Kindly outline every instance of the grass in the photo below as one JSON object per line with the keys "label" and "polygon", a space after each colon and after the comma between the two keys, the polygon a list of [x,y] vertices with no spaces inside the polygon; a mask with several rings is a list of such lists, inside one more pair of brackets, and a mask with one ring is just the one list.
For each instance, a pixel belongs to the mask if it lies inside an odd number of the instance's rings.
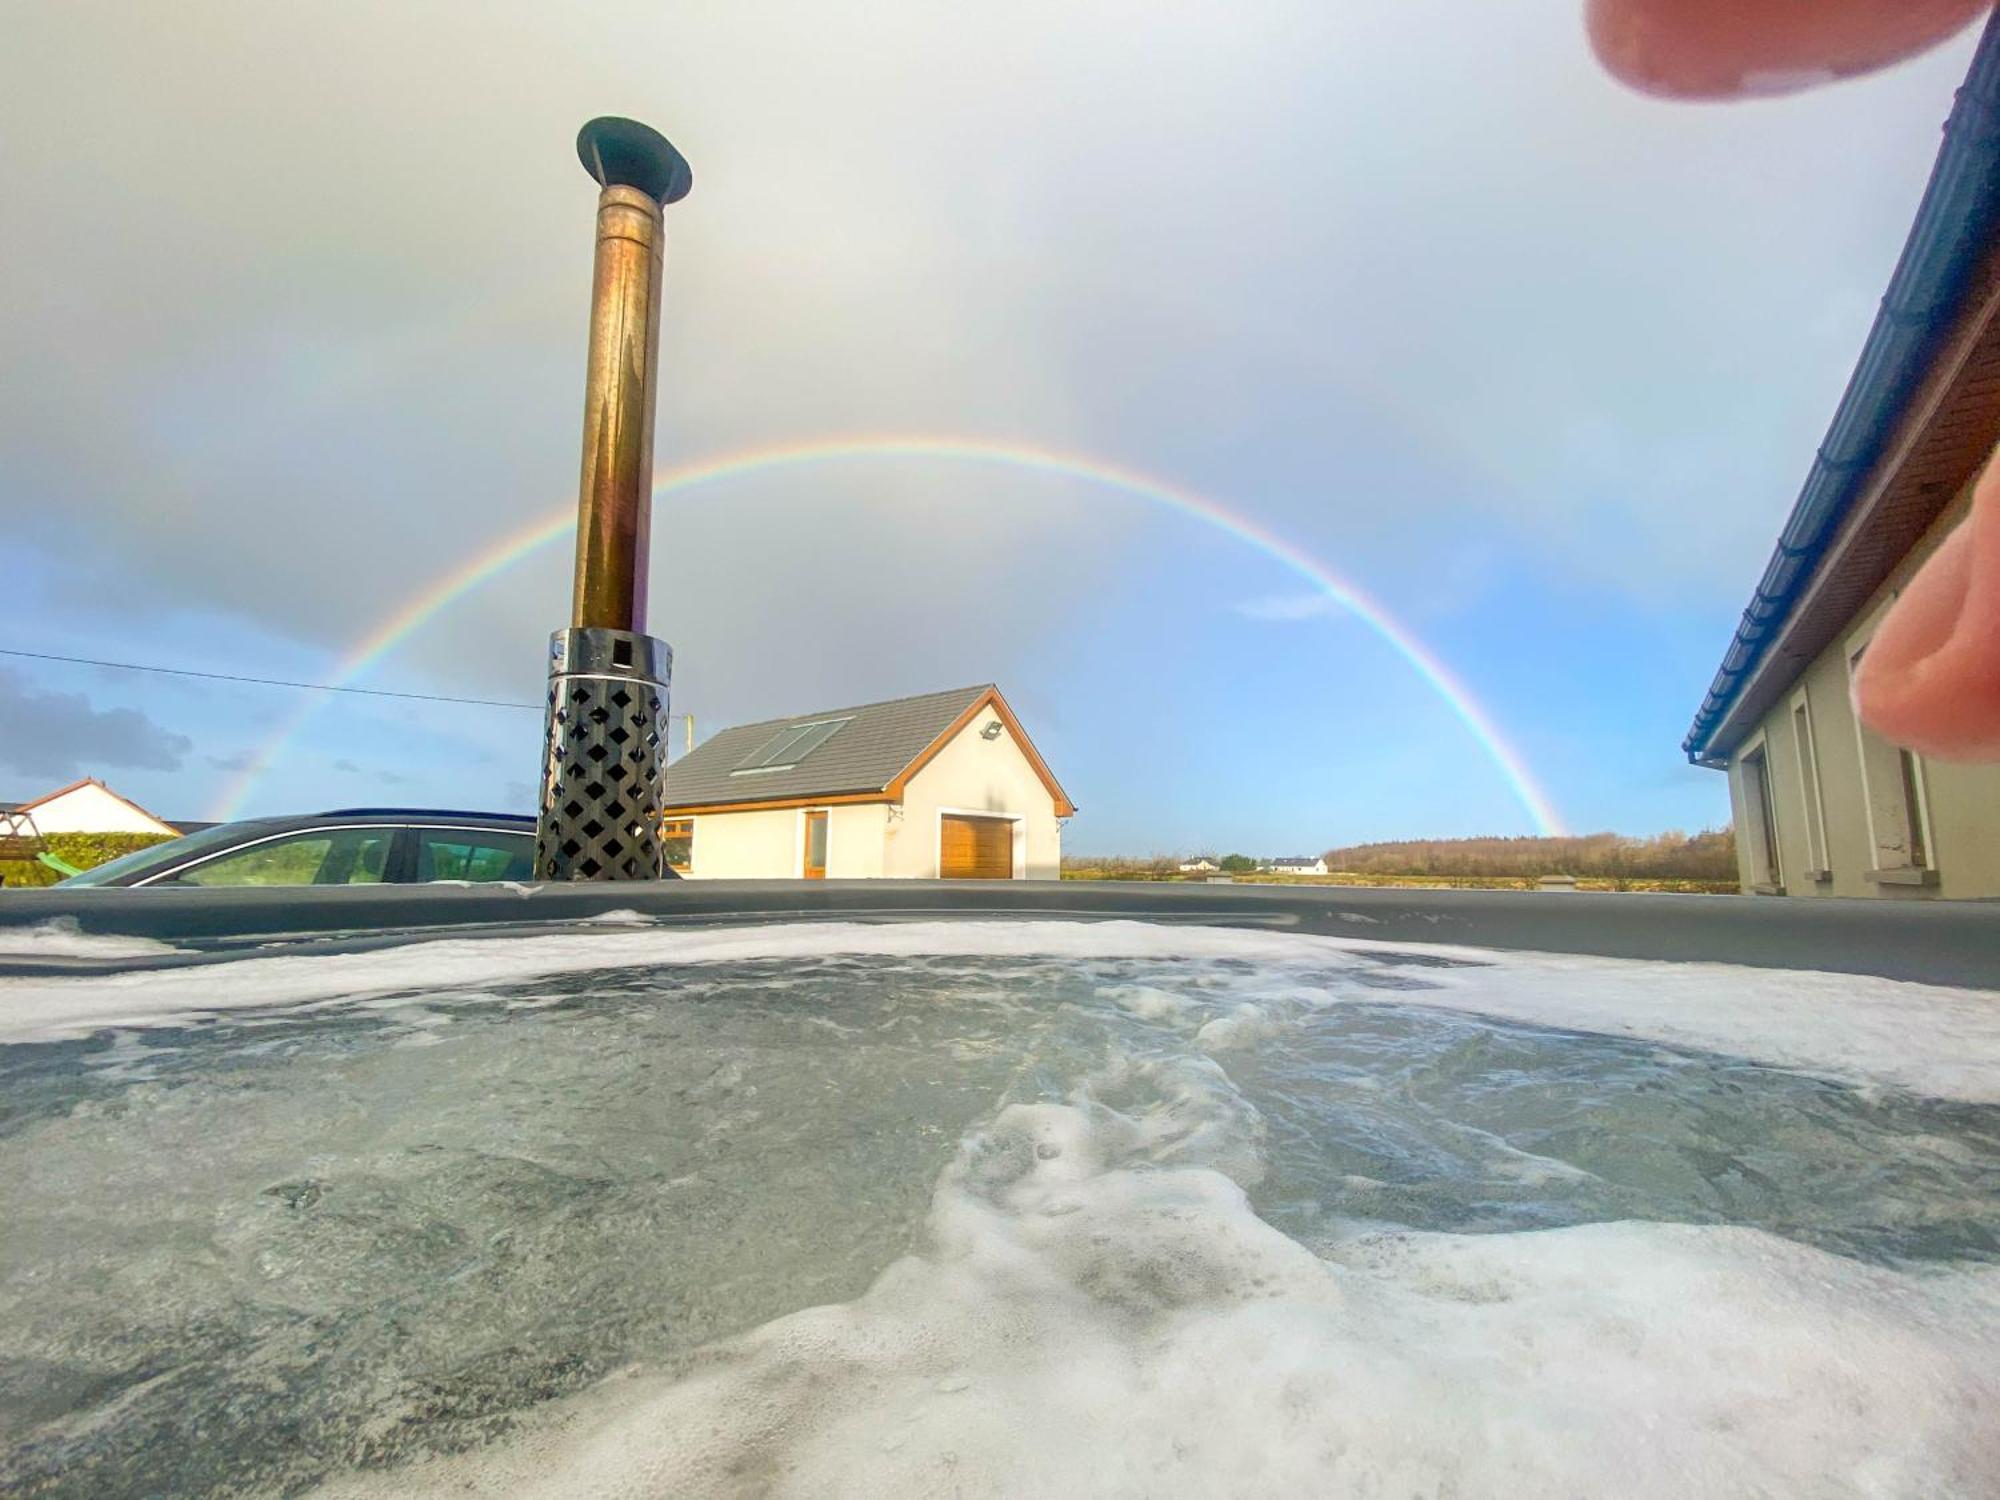
{"label": "grass", "polygon": [[[1540,877],[1409,875],[1334,873],[1323,876],[1298,876],[1257,873],[1227,877],[1236,883],[1285,886],[1371,888],[1538,890]],[[1739,894],[1737,882],[1585,876],[1576,878],[1576,890],[1698,894]],[[1212,877],[1175,871],[1115,870],[1087,868],[1063,868],[1060,877],[1066,880],[1123,880],[1202,883]]]}

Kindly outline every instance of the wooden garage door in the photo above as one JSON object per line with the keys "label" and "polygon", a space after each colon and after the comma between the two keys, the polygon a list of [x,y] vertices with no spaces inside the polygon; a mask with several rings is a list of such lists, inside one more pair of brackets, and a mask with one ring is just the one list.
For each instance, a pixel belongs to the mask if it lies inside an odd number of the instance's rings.
{"label": "wooden garage door", "polygon": [[1009,819],[944,815],[941,827],[941,875],[945,878],[987,879],[1010,879],[1013,875],[1013,825]]}

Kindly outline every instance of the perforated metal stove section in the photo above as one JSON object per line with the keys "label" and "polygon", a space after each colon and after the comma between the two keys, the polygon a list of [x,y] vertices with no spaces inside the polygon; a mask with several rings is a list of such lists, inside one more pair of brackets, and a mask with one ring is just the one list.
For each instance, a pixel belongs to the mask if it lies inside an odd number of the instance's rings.
{"label": "perforated metal stove section", "polygon": [[556,632],[553,643],[536,864],[538,879],[560,881],[646,880],[663,878],[666,862],[661,823],[670,693],[671,651],[664,643],[644,635],[585,628]]}

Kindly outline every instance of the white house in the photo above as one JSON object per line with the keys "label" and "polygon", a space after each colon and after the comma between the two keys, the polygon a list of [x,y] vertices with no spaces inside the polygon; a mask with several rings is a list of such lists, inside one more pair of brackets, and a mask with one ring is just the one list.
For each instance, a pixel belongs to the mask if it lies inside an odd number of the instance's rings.
{"label": "white house", "polygon": [[1179,872],[1198,873],[1211,873],[1219,870],[1220,866],[1216,860],[1207,855],[1198,855],[1179,863]]}
{"label": "white house", "polygon": [[57,834],[154,834],[170,838],[183,831],[164,821],[94,778],[86,778],[22,804],[0,804],[0,836],[29,837]]}
{"label": "white house", "polygon": [[1294,875],[1324,875],[1328,872],[1323,858],[1289,857],[1273,859],[1268,867],[1272,873]]}
{"label": "white house", "polygon": [[1076,810],[996,687],[989,684],[749,724],[723,731],[668,768],[665,781],[666,829],[673,868],[693,878],[1058,878],[1061,825]]}

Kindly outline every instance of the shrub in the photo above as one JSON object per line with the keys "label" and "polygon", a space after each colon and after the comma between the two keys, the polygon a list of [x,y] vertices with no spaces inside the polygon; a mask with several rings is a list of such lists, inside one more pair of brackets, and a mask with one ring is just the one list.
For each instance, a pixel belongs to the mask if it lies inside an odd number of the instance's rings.
{"label": "shrub", "polygon": [[[53,856],[80,870],[90,869],[128,853],[167,842],[173,835],[88,833],[57,833],[44,836],[43,846]],[[48,886],[63,878],[59,872],[35,860],[0,860],[0,883],[7,887]]]}

